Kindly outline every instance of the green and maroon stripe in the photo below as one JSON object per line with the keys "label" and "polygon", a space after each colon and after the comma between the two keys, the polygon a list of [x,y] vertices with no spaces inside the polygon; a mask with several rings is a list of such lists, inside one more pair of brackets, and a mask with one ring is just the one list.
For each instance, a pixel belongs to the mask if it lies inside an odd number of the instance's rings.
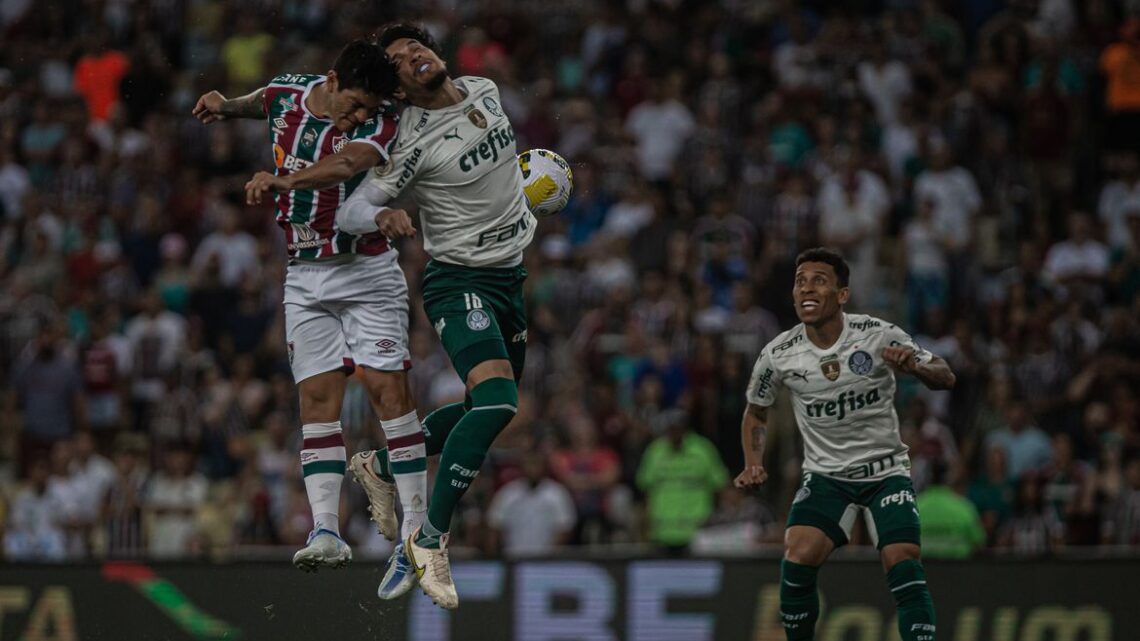
{"label": "green and maroon stripe", "polygon": [[303,477],[307,477],[316,474],[335,474],[344,475],[346,468],[346,452],[342,433],[337,432],[329,435],[304,438],[301,456]]}

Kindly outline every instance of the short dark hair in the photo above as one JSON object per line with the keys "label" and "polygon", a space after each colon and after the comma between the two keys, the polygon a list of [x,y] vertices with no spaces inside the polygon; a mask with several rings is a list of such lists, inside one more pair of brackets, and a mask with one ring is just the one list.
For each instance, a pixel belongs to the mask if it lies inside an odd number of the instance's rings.
{"label": "short dark hair", "polygon": [[439,54],[439,49],[434,39],[426,29],[417,24],[405,22],[388,23],[382,27],[378,33],[377,40],[379,47],[384,50],[395,41],[404,38],[412,39]]}
{"label": "short dark hair", "polygon": [[818,262],[827,264],[833,267],[836,274],[840,287],[847,287],[849,282],[850,270],[848,265],[841,253],[833,249],[821,247],[817,247],[803,251],[797,256],[796,263],[797,268],[802,264],[806,262]]}
{"label": "short dark hair", "polygon": [[357,39],[347,44],[342,50],[333,64],[333,69],[336,73],[340,90],[359,88],[372,95],[390,97],[397,87],[395,71],[383,49],[374,42],[363,39]]}

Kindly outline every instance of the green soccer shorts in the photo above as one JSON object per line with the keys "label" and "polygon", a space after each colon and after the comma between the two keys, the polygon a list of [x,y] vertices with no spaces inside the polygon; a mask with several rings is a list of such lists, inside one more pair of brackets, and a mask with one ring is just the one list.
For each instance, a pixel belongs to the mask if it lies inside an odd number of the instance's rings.
{"label": "green soccer shorts", "polygon": [[527,317],[522,288],[528,272],[521,266],[506,268],[475,268],[454,265],[431,260],[426,267],[423,280],[424,308],[461,380],[465,381],[472,368],[486,360],[505,359],[510,361],[516,382],[520,379],[524,365],[527,335]]}
{"label": "green soccer shorts", "polygon": [[837,548],[848,543],[857,514],[862,510],[873,544],[879,549],[894,543],[909,543],[920,544],[920,522],[912,483],[909,476],[892,476],[876,481],[847,481],[808,472],[804,474],[801,486],[796,494],[788,517],[787,526],[799,525],[810,526],[820,529],[832,540]]}

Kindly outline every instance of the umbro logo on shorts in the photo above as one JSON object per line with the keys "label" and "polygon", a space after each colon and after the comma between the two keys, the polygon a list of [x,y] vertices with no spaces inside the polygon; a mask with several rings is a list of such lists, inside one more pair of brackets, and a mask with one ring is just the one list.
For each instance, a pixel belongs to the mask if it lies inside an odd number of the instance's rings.
{"label": "umbro logo on shorts", "polygon": [[381,354],[389,354],[394,352],[398,344],[397,342],[387,338],[375,342],[375,344]]}

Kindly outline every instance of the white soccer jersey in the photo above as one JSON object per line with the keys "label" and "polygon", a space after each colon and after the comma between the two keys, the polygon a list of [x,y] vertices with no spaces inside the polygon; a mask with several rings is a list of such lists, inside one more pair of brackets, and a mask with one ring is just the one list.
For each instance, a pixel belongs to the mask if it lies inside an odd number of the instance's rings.
{"label": "white soccer jersey", "polygon": [[528,207],[522,187],[522,176],[517,162],[515,134],[503,110],[497,86],[490,79],[464,76],[453,81],[468,94],[461,103],[433,111],[410,105],[402,114],[397,141],[389,162],[373,170],[371,182],[392,198],[409,189],[420,208],[425,250],[431,258],[444,262],[471,267],[510,266],[520,264],[523,251],[533,238],[536,220]]}
{"label": "white soccer jersey", "polygon": [[909,472],[907,448],[900,440],[898,417],[894,407],[896,383],[893,369],[882,358],[883,348],[890,346],[904,346],[914,348],[916,361],[926,363],[934,357],[931,353],[920,348],[907,333],[895,325],[867,315],[844,314],[842,334],[830,349],[820,349],[809,340],[802,323],[778,336],[764,348],[754,367],[747,392],[747,402],[764,407],[773,405],[778,387],[791,390],[795,415],[805,443],[805,471],[854,480],[875,479]]}

